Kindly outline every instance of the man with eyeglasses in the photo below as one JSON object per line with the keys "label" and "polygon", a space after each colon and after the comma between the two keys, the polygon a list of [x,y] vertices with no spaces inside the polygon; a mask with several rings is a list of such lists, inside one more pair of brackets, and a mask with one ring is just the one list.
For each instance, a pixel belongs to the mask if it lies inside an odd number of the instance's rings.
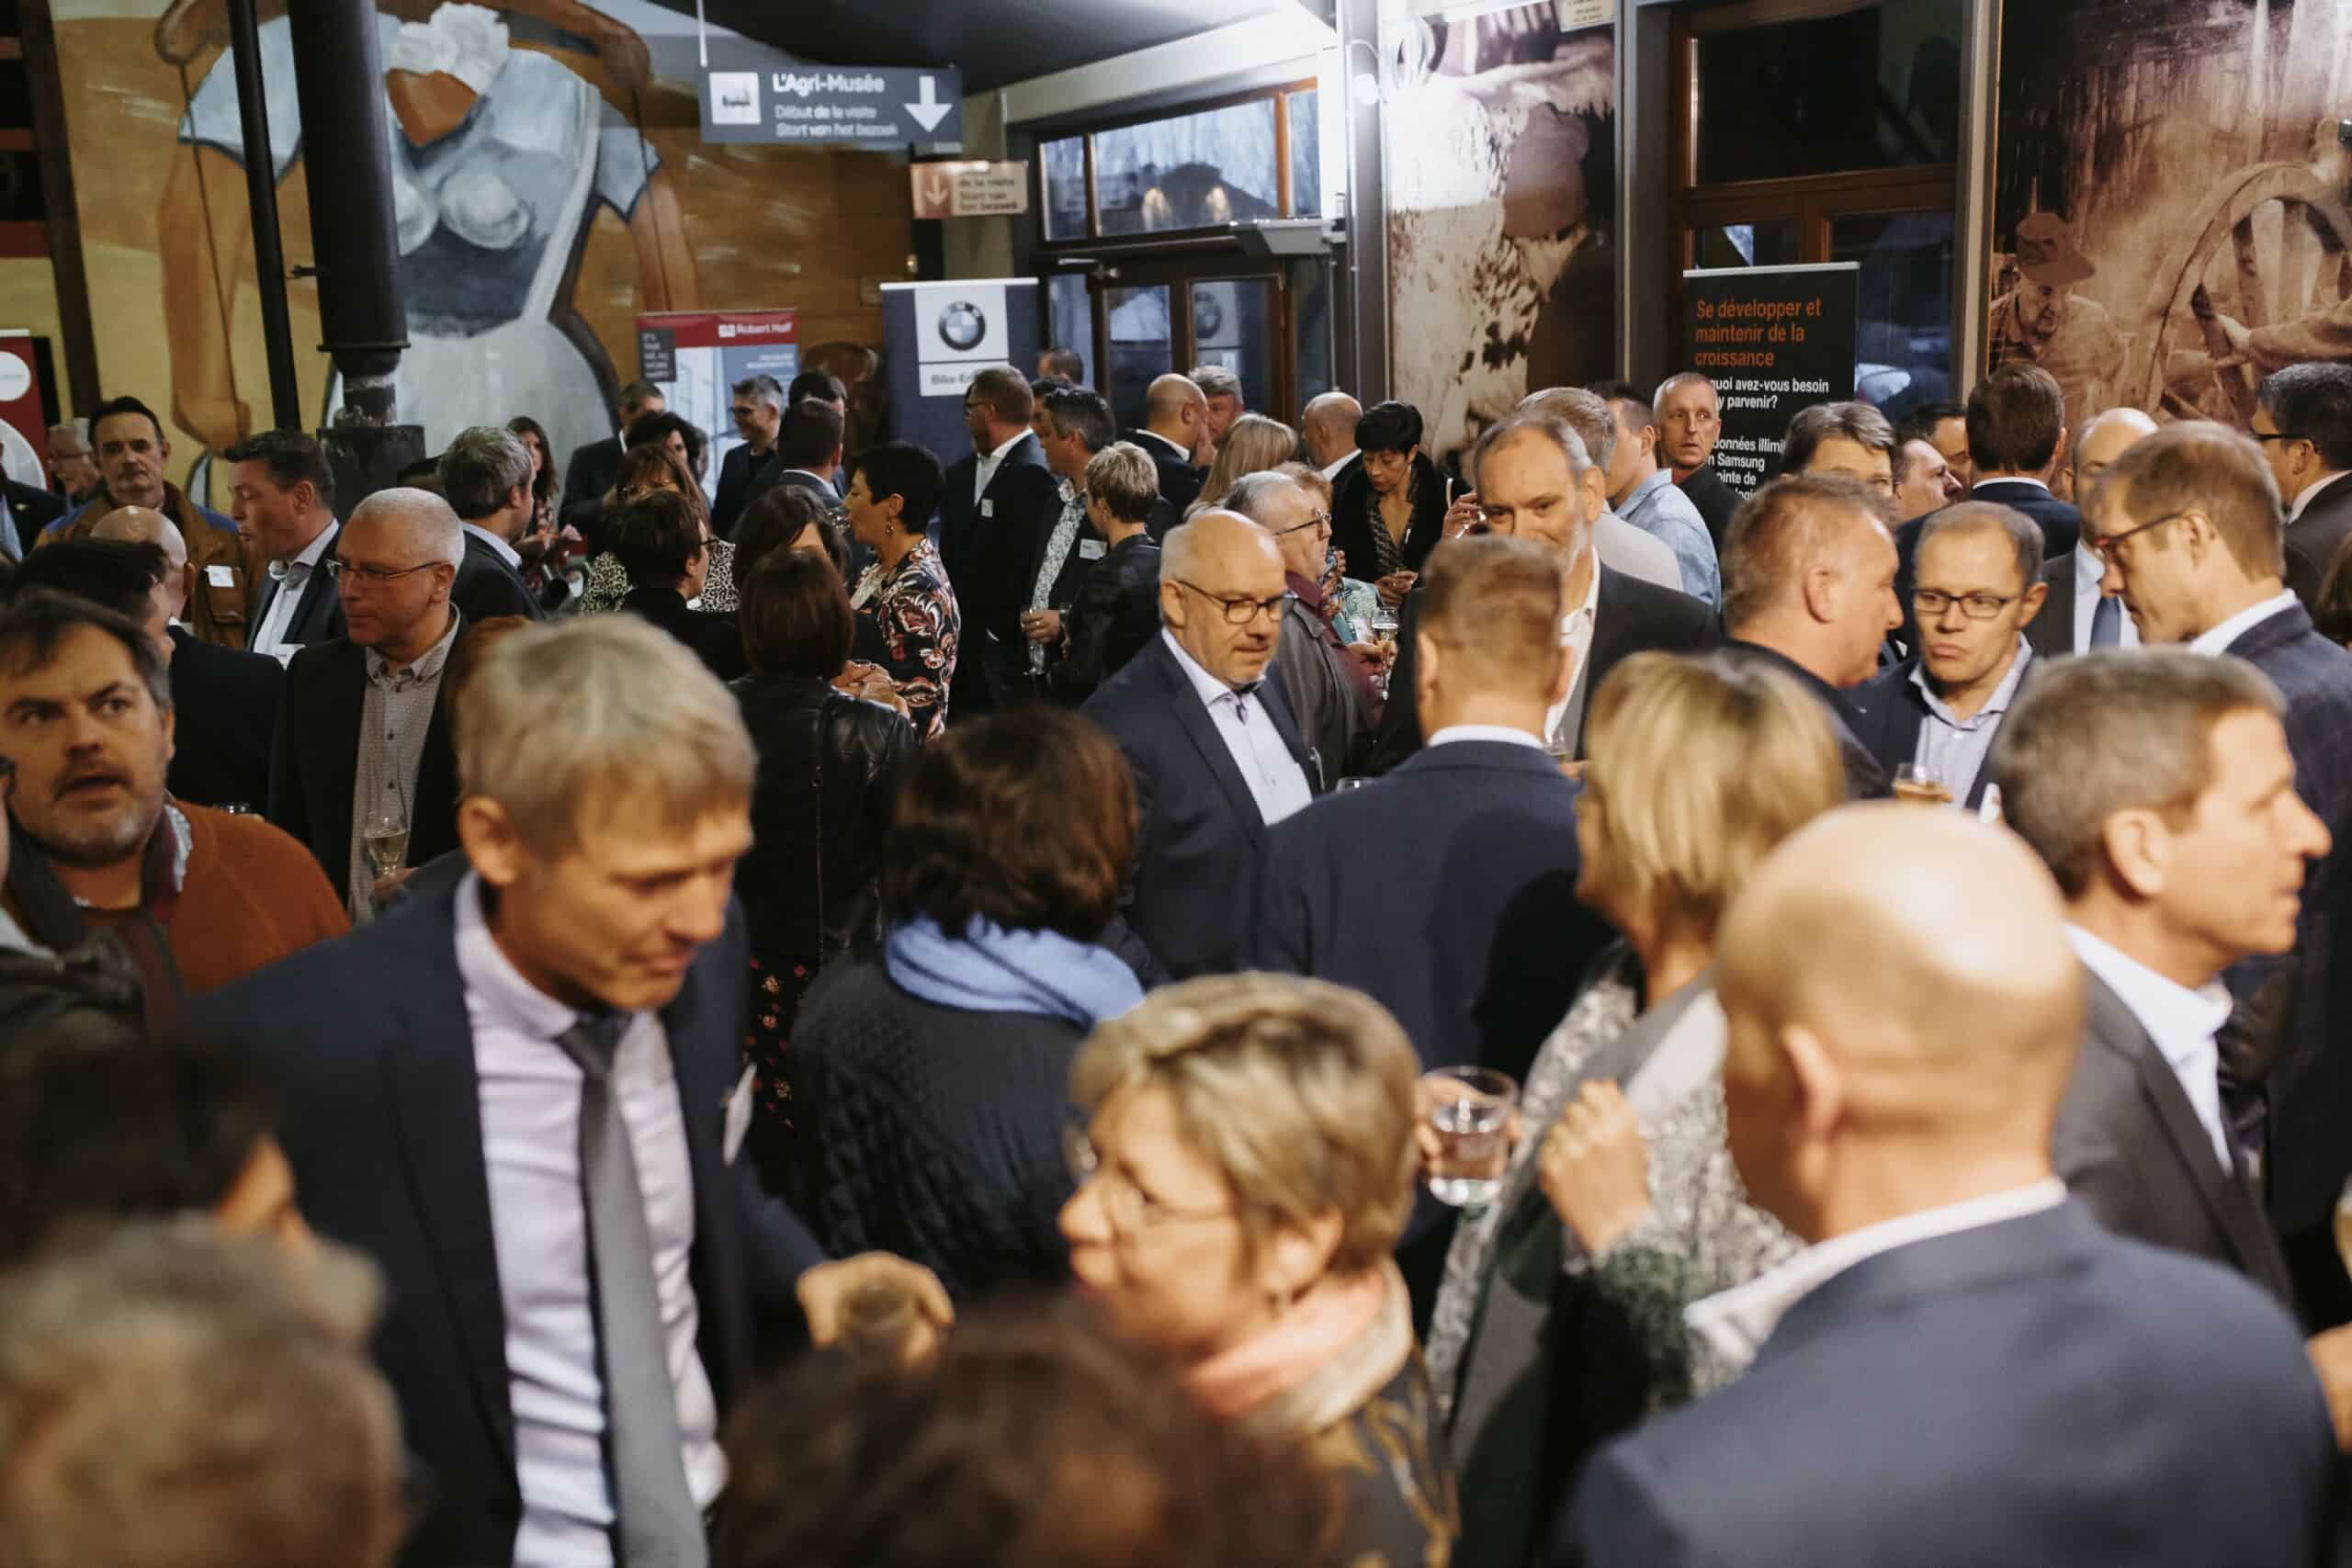
{"label": "man with eyeglasses", "polygon": [[1910,659],[1865,682],[1855,694],[1858,734],[1890,777],[1906,762],[1931,770],[1954,801],[1973,809],[1981,807],[1990,774],[1984,764],[1999,727],[2029,677],[2033,654],[2022,633],[2039,612],[2048,591],[2040,579],[2041,535],[2038,525],[2014,509],[1988,502],[1966,502],[1934,513],[1921,530],[1912,607],[1919,626],[1920,648]]}
{"label": "man with eyeglasses", "polygon": [[1170,532],[1163,543],[1159,591],[1162,632],[1097,691],[1080,710],[1116,740],[1133,770],[1142,821],[1136,863],[1122,902],[1125,918],[1156,959],[1177,978],[1235,969],[1244,932],[1239,909],[1255,880],[1269,828],[1306,807],[1324,784],[1278,682],[1269,680],[1288,595],[1282,553],[1265,528],[1236,512],[1211,509]]}
{"label": "man with eyeglasses", "polygon": [[1283,475],[1269,471],[1243,476],[1227,493],[1227,505],[1264,527],[1282,555],[1288,598],[1273,668],[1303,734],[1332,780],[1362,772],[1370,754],[1379,702],[1365,661],[1340,641],[1327,618],[1322,580],[1331,536],[1331,518],[1303,486]]}
{"label": "man with eyeglasses", "polygon": [[[458,847],[456,758],[441,693],[442,671],[464,623],[449,597],[464,552],[462,526],[446,501],[425,491],[394,489],[377,492],[356,507],[338,536],[328,566],[336,581],[348,628],[345,637],[299,651],[290,662],[273,758],[268,818],[308,846],[356,924],[371,919],[413,868]],[[370,863],[367,840],[372,829],[394,830],[404,824],[410,833],[401,867],[379,874]]]}
{"label": "man with eyeglasses", "polygon": [[2306,1326],[2315,1331],[2352,1321],[2352,1283],[2334,1243],[2332,1219],[2352,1166],[2352,1049],[2343,1036],[2343,1020],[2352,1017],[2352,955],[2338,951],[2338,933],[2352,928],[2352,876],[2341,862],[2352,826],[2352,655],[2322,636],[2284,581],[2284,526],[2276,479],[2255,441],[2211,422],[2180,422],[2144,439],[2118,459],[2097,490],[2086,531],[2106,562],[2106,588],[2120,594],[2146,643],[2185,643],[2193,652],[2247,660],[2278,688],[2297,792],[2326,828],[2336,848],[2311,868],[2291,954],[2238,962],[2225,976],[2239,1010],[2222,1051],[2223,1087],[2239,1133],[2267,1169],[2268,1215],[2279,1233]]}
{"label": "man with eyeglasses", "polygon": [[2250,430],[2264,454],[2288,508],[2285,545],[2286,581],[2308,608],[2315,604],[2327,570],[2352,534],[2352,364],[2310,363],[2287,367],[2266,378],[2258,389]]}
{"label": "man with eyeglasses", "polygon": [[[2046,559],[2040,574],[2049,592],[2041,613],[2029,624],[2026,635],[2036,654],[2045,658],[2140,644],[2137,628],[2123,610],[2120,598],[2102,592],[2105,567],[2085,533],[2071,552]],[[2086,505],[2102,476],[2126,450],[2158,429],[2150,416],[2135,409],[2118,407],[2092,418],[2075,443],[2071,462],[2072,490],[2079,505]]]}

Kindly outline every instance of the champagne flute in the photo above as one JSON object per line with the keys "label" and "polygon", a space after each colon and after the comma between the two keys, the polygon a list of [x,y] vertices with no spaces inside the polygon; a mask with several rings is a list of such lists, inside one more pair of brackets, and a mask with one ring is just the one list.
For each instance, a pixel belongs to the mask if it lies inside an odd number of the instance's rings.
{"label": "champagne flute", "polygon": [[396,803],[373,813],[364,830],[364,845],[371,866],[379,879],[400,868],[404,862],[410,837],[410,825],[405,809]]}

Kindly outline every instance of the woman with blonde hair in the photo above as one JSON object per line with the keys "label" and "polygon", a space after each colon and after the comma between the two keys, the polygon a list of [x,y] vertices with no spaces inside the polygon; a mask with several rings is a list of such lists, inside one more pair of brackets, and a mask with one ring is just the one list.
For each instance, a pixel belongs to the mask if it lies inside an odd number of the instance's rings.
{"label": "woman with blonde hair", "polygon": [[1820,705],[1788,675],[1719,657],[1643,653],[1623,661],[1595,694],[1577,830],[1582,864],[1577,894],[1622,931],[1532,1066],[1521,1100],[1523,1134],[1495,1203],[1464,1219],[1454,1239],[1430,1331],[1430,1364],[1469,1507],[1456,1564],[1524,1562],[1591,1448],[1722,1375],[1701,1359],[1680,1318],[1689,1301],[1747,1281],[1796,1251],[1797,1244],[1769,1216],[1748,1205],[1726,1146],[1721,1070],[1726,1026],[1713,992],[1713,946],[1723,912],[1760,861],[1786,837],[1846,797],[1838,747]]}
{"label": "woman with blonde hair", "polygon": [[1218,446],[1217,455],[1203,482],[1198,500],[1185,511],[1187,519],[1196,512],[1222,505],[1234,482],[1250,474],[1272,469],[1290,460],[1297,453],[1297,434],[1285,424],[1261,414],[1246,413],[1237,419]]}
{"label": "woman with blonde hair", "polygon": [[1153,992],[1126,1013],[1098,1025],[1077,1056],[1071,1095],[1091,1120],[1069,1136],[1071,1173],[1079,1184],[1059,1219],[1078,1284],[1119,1329],[1174,1358],[1193,1394],[1215,1414],[1310,1456],[1344,1499],[1345,1537],[1317,1560],[1355,1565],[1444,1563],[1457,1509],[1429,1382],[1415,1347],[1405,1286],[1391,1257],[1414,1201],[1415,1053],[1395,1020],[1366,996],[1319,981],[1259,974],[1203,976]]}

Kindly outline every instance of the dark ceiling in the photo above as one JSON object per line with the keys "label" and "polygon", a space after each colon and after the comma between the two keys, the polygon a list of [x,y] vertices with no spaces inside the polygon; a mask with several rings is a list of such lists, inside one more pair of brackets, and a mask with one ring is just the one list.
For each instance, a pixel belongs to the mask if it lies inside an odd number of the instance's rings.
{"label": "dark ceiling", "polygon": [[[806,60],[823,63],[959,67],[967,91],[979,91],[1177,40],[1259,15],[1279,5],[1298,5],[1329,19],[1331,0],[704,0],[706,20]],[[670,8],[692,16],[695,0],[660,0]]]}

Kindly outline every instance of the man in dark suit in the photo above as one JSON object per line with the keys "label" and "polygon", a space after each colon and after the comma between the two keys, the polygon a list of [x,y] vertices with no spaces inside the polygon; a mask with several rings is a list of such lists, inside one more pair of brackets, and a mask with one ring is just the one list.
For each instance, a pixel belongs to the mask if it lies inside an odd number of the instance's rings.
{"label": "man in dark suit", "polygon": [[839,406],[813,398],[805,398],[788,407],[779,431],[777,448],[783,466],[775,477],[776,486],[797,486],[810,492],[830,508],[837,508],[841,498],[839,476],[843,457],[843,415]]}
{"label": "man in dark suit", "polygon": [[6,527],[6,540],[0,540],[0,551],[20,560],[34,547],[43,531],[63,515],[65,509],[63,500],[48,491],[17,482],[0,475],[0,526]]}
{"label": "man in dark suit", "polygon": [[1586,1468],[1549,1561],[1577,1565],[1807,1564],[1809,1568],[1947,1568],[1955,1563],[2061,1563],[2075,1568],[2303,1567],[2325,1560],[2339,1464],[2327,1404],[2292,1323],[2258,1288],[2213,1265],[2109,1235],[2066,1192],[2050,1163],[2049,1129],[2074,1067],[2084,1017],[2080,976],[2048,874],[2016,837],[1955,812],[1881,804],[1836,811],[1792,837],[1761,865],[1727,914],[1717,947],[1717,991],[1729,1022],[1724,1080],[1730,1148],[1748,1197],[1810,1246],[1780,1268],[1690,1308],[1691,1328],[1744,1371],[1736,1381],[1608,1446]]}
{"label": "man in dark suit", "polygon": [[[1194,460],[1205,437],[1208,401],[1199,387],[1183,374],[1170,372],[1154,378],[1146,394],[1146,423],[1125,434],[1151,457],[1159,474],[1160,496],[1170,506],[1170,525],[1199,495],[1205,472]],[[1164,538],[1165,527],[1155,532],[1155,538]]]}
{"label": "man in dark suit", "polygon": [[2028,517],[2006,506],[1973,502],[1942,509],[1927,521],[1919,550],[1915,611],[1920,619],[1922,645],[1910,658],[1866,682],[1854,692],[1855,732],[1890,779],[1905,763],[1931,768],[1955,800],[1970,809],[1980,808],[1992,776],[1985,763],[2002,725],[2032,672],[2035,658],[2021,631],[2042,606],[2041,531]]}
{"label": "man in dark suit", "polygon": [[1362,455],[1355,442],[1355,429],[1363,413],[1360,402],[1347,393],[1334,390],[1322,393],[1308,401],[1303,412],[1299,431],[1301,459],[1319,470],[1337,494],[1349,477],[1362,467]]}
{"label": "man in dark suit", "polygon": [[2352,1321],[2352,1285],[2333,1239],[2334,1210],[2352,1168],[2352,1059],[2340,1023],[2352,1016],[2352,955],[2337,944],[2352,924],[2352,654],[2322,637],[2283,580],[2283,526],[2276,483],[2256,445],[2245,435],[2205,422],[2179,422],[2140,442],[2113,465],[2096,492],[2088,530],[2147,644],[2186,643],[2193,652],[2243,658],[2264,672],[2281,692],[2296,791],[2325,826],[2335,845],[2309,875],[2292,953],[2233,964],[2227,977],[2241,1013],[2233,1031],[2244,1050],[2224,1052],[2222,1066],[2241,1133],[2264,1155],[2269,1217],[2281,1236],[2305,1322],[2316,1330]]}
{"label": "man in dark suit", "polygon": [[[1394,1013],[1429,1066],[1476,1062],[1522,1077],[1539,1045],[1565,1014],[1589,959],[1611,933],[1575,897],[1578,865],[1574,789],[1544,750],[1546,711],[1566,698],[1570,674],[1557,656],[1562,591],[1556,556],[1533,541],[1487,536],[1464,540],[1433,553],[1421,589],[1418,713],[1428,743],[1388,775],[1363,788],[1329,796],[1272,829],[1257,884],[1250,966],[1326,978],[1366,991]],[[1410,940],[1398,942],[1400,911]]]}
{"label": "man in dark suit", "polygon": [[[794,1280],[820,1256],[803,1227],[759,1192],[739,1158],[752,1089],[739,1061],[746,1020],[744,927],[729,894],[733,866],[748,844],[752,751],[731,697],[679,647],[627,616],[596,616],[541,634],[526,657],[488,659],[468,691],[470,782],[462,835],[474,872],[358,932],[206,999],[193,1031],[232,1045],[274,1091],[304,1212],[320,1233],[370,1253],[391,1284],[375,1349],[401,1404],[403,1438],[431,1473],[433,1504],[407,1545],[406,1562],[705,1562],[704,1513],[724,1482],[718,1422],[752,1380],[763,1314],[787,1305]],[[815,1330],[824,1287],[877,1275],[854,1263],[800,1277]],[[636,722],[582,737],[571,716],[592,701],[613,701]],[[884,1264],[879,1272],[941,1305],[919,1269]],[[652,758],[673,787],[631,793]]]}
{"label": "man in dark suit", "polygon": [[[1559,757],[1582,759],[1589,696],[1619,661],[1639,650],[1689,651],[1713,647],[1720,637],[1713,613],[1696,598],[1617,573],[1599,562],[1591,530],[1606,507],[1606,475],[1601,466],[1591,461],[1580,438],[1563,422],[1544,412],[1521,411],[1489,427],[1475,451],[1473,462],[1487,530],[1547,546],[1562,564],[1564,603],[1560,644],[1571,651],[1570,686],[1546,716],[1546,742]],[[1420,748],[1424,737],[1417,708],[1419,587],[1404,602],[1386,699],[1370,766],[1376,774],[1394,769]]]}
{"label": "man in dark suit", "polygon": [[1281,554],[1262,528],[1236,513],[1210,510],[1170,533],[1164,547],[1159,597],[1163,631],[1091,698],[1080,710],[1115,739],[1134,772],[1141,821],[1136,863],[1122,902],[1125,919],[1159,964],[1176,978],[1234,970],[1246,935],[1235,901],[1254,885],[1269,829],[1302,808],[1324,786],[1276,682],[1268,679],[1286,592]]}
{"label": "man in dark suit", "polygon": [[[2233,1006],[2220,977],[2229,963],[2292,949],[2305,860],[2326,852],[2327,832],[2293,792],[2293,770],[2276,689],[2245,662],[2165,649],[2087,657],[2050,667],[2014,715],[1995,751],[2006,821],[2044,860],[2067,902],[2068,937],[2086,970],[2087,1037],[2052,1134],[2055,1166],[2074,1194],[2117,1234],[2194,1254],[2243,1273],[2291,1308],[2292,1288],[2256,1181],[2222,1109],[2218,1039]],[[2174,799],[2179,780],[2202,781],[2194,801]]]}
{"label": "man in dark suit", "polygon": [[[580,446],[571,456],[563,482],[561,521],[584,532],[592,532],[600,514],[604,496],[616,485],[624,451],[622,437],[617,434]],[[616,412],[616,430],[626,431],[639,416],[665,412],[666,402],[658,386],[640,378],[623,387]]]}
{"label": "man in dark suit", "polygon": [[[333,474],[320,444],[301,432],[261,432],[226,453],[235,521],[254,558],[266,564],[247,626],[246,649],[288,662],[296,650],[344,636],[345,615],[328,565],[337,530]],[[190,590],[197,597],[220,591],[221,584],[206,581],[213,570],[205,567]]]}
{"label": "man in dark suit", "polygon": [[2286,506],[2285,581],[2308,610],[2315,604],[2327,571],[2352,533],[2352,365],[2328,362],[2293,365],[2273,373],[2260,384],[2250,428],[2269,466]]}
{"label": "man in dark suit", "polygon": [[719,539],[730,538],[745,509],[779,479],[786,462],[777,444],[785,411],[784,387],[774,377],[757,373],[732,386],[730,412],[741,444],[729,449],[722,459],[720,473],[711,508],[711,529]]}
{"label": "man in dark suit", "polygon": [[[2041,611],[2027,627],[2026,636],[2038,658],[2058,657],[2109,647],[2137,647],[2138,631],[2118,596],[2103,592],[2104,564],[2080,537],[2073,550],[2045,560],[2040,577],[2048,592]],[[2116,408],[2095,416],[2072,443],[2072,494],[2086,499],[2103,474],[2121,454],[2158,427],[2148,415],[2133,408]]]}
{"label": "man in dark suit", "polygon": [[1007,367],[981,370],[966,392],[965,411],[974,452],[946,469],[934,536],[962,616],[963,639],[950,689],[949,712],[961,720],[1022,698],[1027,687],[1027,640],[1021,626],[1033,569],[1063,511],[1059,488],[1030,424],[1035,407],[1029,383]]}
{"label": "man in dark suit", "polygon": [[1684,371],[1670,377],[1658,386],[1653,399],[1653,416],[1660,432],[1660,449],[1675,481],[1698,509],[1719,554],[1741,496],[1723,480],[1712,459],[1722,428],[1719,393],[1711,379],[1697,371]]}
{"label": "man in dark suit", "polygon": [[460,633],[462,619],[448,599],[463,552],[458,521],[445,502],[424,491],[380,491],[357,507],[335,541],[335,563],[350,629],[345,637],[300,651],[288,667],[285,699],[274,748],[267,818],[310,849],[356,924],[373,917],[397,886],[398,872],[379,875],[368,860],[364,840],[370,823],[390,815],[406,820],[410,832],[403,864],[413,868],[456,847],[458,785],[449,719],[439,691],[448,654]]}
{"label": "man in dark suit", "polygon": [[438,460],[436,475],[443,496],[461,522],[465,555],[451,592],[452,602],[469,625],[507,615],[539,620],[545,612],[522,576],[516,545],[528,529],[533,511],[530,457],[518,439],[499,426],[478,426],[460,431]]}
{"label": "man in dark suit", "polygon": [[1853,798],[1886,795],[1887,773],[1856,732],[1860,715],[1849,694],[1875,672],[1884,636],[1901,618],[1894,596],[1894,550],[1883,520],[1886,503],[1875,491],[1844,475],[1800,474],[1776,479],[1743,503],[1726,537],[1722,563],[1728,654],[1766,663],[1793,677],[1821,703],[1836,731]]}

